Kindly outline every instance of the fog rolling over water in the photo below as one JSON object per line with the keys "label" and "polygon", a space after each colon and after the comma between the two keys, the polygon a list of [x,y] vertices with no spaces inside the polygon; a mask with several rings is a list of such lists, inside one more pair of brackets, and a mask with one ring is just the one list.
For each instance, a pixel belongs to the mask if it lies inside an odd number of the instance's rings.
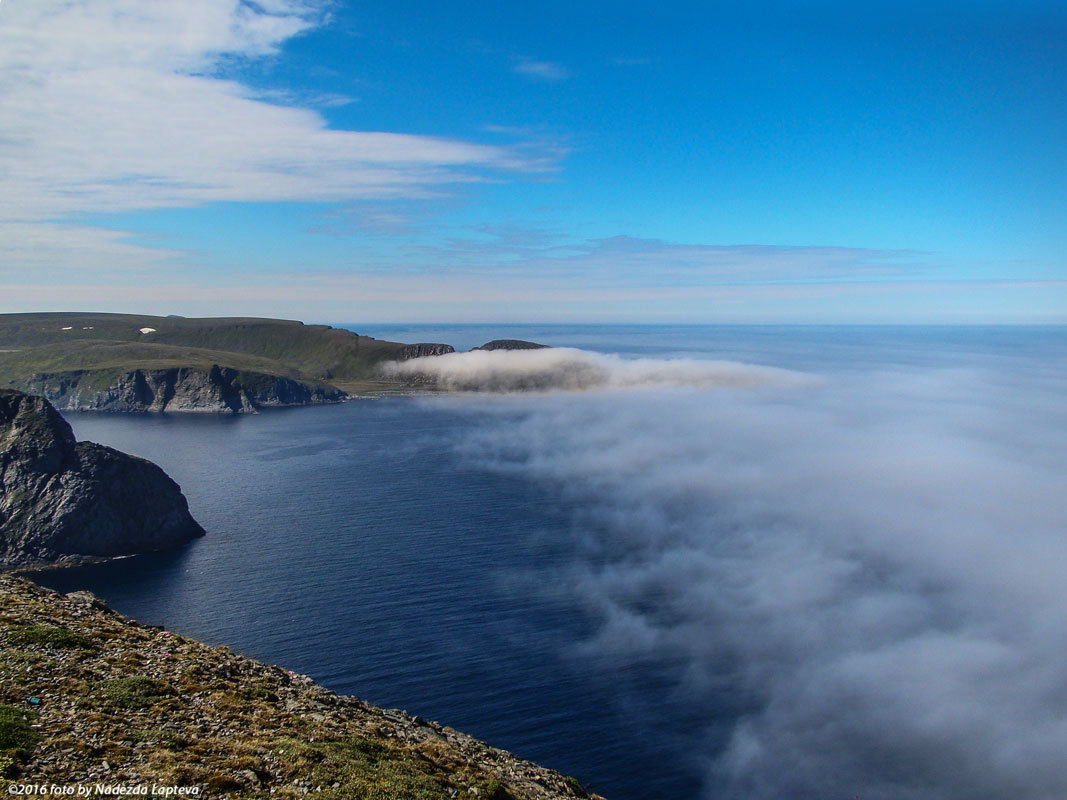
{"label": "fog rolling over water", "polygon": [[[597,619],[594,634],[566,646],[568,658],[615,681],[628,714],[684,715],[677,738],[703,772],[705,798],[1034,798],[1067,797],[1067,580],[1067,414],[1062,344],[1040,352],[1024,337],[1013,346],[940,348],[941,342],[869,352],[846,348],[801,379],[794,373],[692,361],[654,364],[562,353],[556,380],[549,352],[481,354],[479,362],[439,359],[434,368],[448,385],[466,388],[597,388],[593,391],[429,398],[421,403],[482,419],[453,444],[467,465],[540,481],[575,513],[574,534],[581,542],[575,562],[542,578],[543,591],[576,601]],[[654,703],[626,679],[636,671],[656,675],[665,687]]]}
{"label": "fog rolling over water", "polygon": [[439,356],[387,363],[384,369],[389,378],[424,378],[445,389],[456,391],[508,392],[525,391],[573,391],[615,389],[660,389],[668,387],[695,387],[709,388],[802,385],[812,381],[809,377],[782,369],[740,363],[690,358],[623,358],[614,354],[604,354],[572,348],[548,348],[544,349],[457,352]]}

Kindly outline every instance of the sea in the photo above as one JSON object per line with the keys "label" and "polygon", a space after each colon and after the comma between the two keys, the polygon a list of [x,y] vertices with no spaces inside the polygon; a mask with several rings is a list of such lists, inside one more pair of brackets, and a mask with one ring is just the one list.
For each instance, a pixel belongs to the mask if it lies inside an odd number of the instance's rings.
{"label": "sea", "polygon": [[441,341],[462,351],[495,338],[518,338],[553,345],[553,350],[447,356],[438,374],[465,391],[361,398],[337,405],[277,410],[249,416],[67,414],[77,436],[153,460],[180,484],[206,537],[174,551],[37,574],[38,581],[61,592],[90,589],[126,615],[308,675],[333,690],[438,721],[568,775],[611,800],[1052,798],[1067,796],[1067,579],[1067,331],[1064,327],[457,325],[345,325],[362,334],[403,342]]}

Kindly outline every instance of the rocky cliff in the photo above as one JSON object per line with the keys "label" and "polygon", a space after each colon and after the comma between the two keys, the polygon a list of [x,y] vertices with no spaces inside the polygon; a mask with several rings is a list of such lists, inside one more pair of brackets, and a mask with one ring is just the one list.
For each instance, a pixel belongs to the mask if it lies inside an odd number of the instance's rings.
{"label": "rocky cliff", "polygon": [[423,357],[441,355],[455,352],[454,347],[450,345],[441,343],[417,343],[404,345],[395,360],[400,361]]}
{"label": "rocky cliff", "polygon": [[187,368],[115,370],[80,370],[56,373],[35,373],[21,384],[28,391],[41,394],[62,410],[125,412],[162,412],[255,413],[261,408],[338,402],[347,397],[345,393],[333,387],[296,380],[280,376],[239,370],[213,365],[209,369]]}
{"label": "rocky cliff", "polygon": [[153,551],[183,543],[205,533],[190,514],[180,487],[155,464],[91,442],[77,442],[69,425],[46,399],[0,388],[0,567],[16,567],[86,560]]}
{"label": "rocky cliff", "polygon": [[0,774],[0,789],[29,783],[61,787],[124,787],[131,796],[156,794],[154,787],[206,800],[269,797],[289,800],[311,796],[325,800],[567,800],[592,797],[576,781],[440,725],[403,712],[378,709],[351,697],[337,696],[303,676],[123,618],[87,592],[61,596],[19,578],[0,576]]}

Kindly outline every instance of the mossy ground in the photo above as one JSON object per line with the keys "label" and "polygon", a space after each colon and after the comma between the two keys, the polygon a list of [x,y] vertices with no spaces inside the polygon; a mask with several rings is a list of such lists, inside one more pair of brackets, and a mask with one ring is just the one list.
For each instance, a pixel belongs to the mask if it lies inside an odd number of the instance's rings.
{"label": "mossy ground", "polygon": [[0,765],[6,778],[31,778],[62,786],[97,782],[200,786],[200,798],[302,798],[308,795],[335,800],[549,800],[588,796],[574,781],[437,725],[332,694],[308,679],[153,627],[141,626],[97,606],[60,597],[18,578],[0,576]]}
{"label": "mossy ground", "polygon": [[32,726],[35,716],[32,712],[14,705],[0,704],[0,777],[17,774],[20,765],[28,759],[40,738]]}
{"label": "mossy ground", "polygon": [[62,627],[50,625],[13,625],[8,630],[8,644],[18,647],[36,645],[52,647],[63,649],[80,649],[89,650],[96,649],[96,644],[87,636],[74,632]]}

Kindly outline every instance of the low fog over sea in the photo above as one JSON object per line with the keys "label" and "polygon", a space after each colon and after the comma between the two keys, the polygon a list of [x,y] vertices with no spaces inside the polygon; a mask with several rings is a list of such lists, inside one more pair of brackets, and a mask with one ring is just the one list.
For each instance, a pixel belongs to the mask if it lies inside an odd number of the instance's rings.
{"label": "low fog over sea", "polygon": [[429,374],[456,393],[371,399],[243,417],[69,415],[77,435],[155,460],[181,484],[208,536],[182,551],[40,574],[41,582],[66,591],[88,587],[125,613],[310,675],[334,690],[438,720],[577,778],[612,800],[690,800],[860,797],[867,800],[1067,797],[1067,580],[1067,329],[1058,327],[350,326],[384,340],[449,342],[461,350],[504,336],[553,344],[553,350],[461,353],[400,366]]}

